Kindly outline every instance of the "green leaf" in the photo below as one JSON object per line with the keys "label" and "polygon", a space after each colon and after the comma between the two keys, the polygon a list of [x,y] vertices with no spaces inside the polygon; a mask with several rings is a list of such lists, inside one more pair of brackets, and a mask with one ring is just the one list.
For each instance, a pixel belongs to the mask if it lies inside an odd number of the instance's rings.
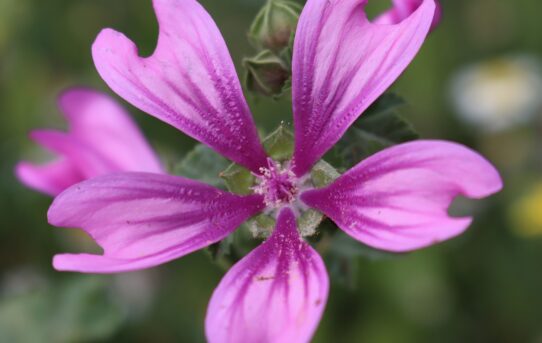
{"label": "green leaf", "polygon": [[404,105],[404,101],[399,96],[389,93],[382,96],[353,124],[333,150],[334,160],[339,160],[342,168],[349,168],[353,166],[363,159],[377,152],[394,145],[414,140],[420,138],[410,123],[405,120],[397,113],[397,109]]}
{"label": "green leaf", "polygon": [[206,249],[210,254],[212,261],[215,262],[226,270],[238,261],[241,257],[237,253],[235,247],[235,243],[236,231],[228,236],[220,242],[215,243],[211,245]]}
{"label": "green leaf", "polygon": [[[340,230],[335,230],[334,234],[329,239],[331,242],[327,244],[326,257],[326,263],[329,267],[330,276],[334,282],[341,284],[353,290],[356,286],[357,280],[358,265],[361,257],[373,261],[393,258],[400,254],[394,254],[372,248],[352,238]],[[335,225],[333,222],[329,224]]]}
{"label": "green leaf", "polygon": [[214,262],[226,271],[233,265],[235,264],[250,252],[261,242],[255,239],[253,235],[248,228],[248,223],[244,223],[236,230],[223,240],[214,244],[213,244],[206,249],[208,252],[213,262]]}
{"label": "green leaf", "polygon": [[182,176],[209,184],[221,188],[225,186],[219,176],[220,172],[226,168],[230,162],[210,148],[202,144],[197,144],[185,157],[185,158],[174,167],[173,174]]}
{"label": "green leaf", "polygon": [[328,267],[328,271],[333,284],[339,284],[344,286],[351,290],[355,290],[357,282],[357,277],[358,267],[359,261],[355,259],[337,255],[330,255],[326,257],[326,266]]}
{"label": "green leaf", "polygon": [[389,259],[399,255],[370,247],[354,239],[341,231],[337,231],[334,235],[331,245],[329,247],[329,253],[340,256],[350,258],[362,257],[371,260]]}
{"label": "green leaf", "polygon": [[362,133],[383,145],[391,146],[392,145],[405,142],[419,138],[419,136],[410,123],[403,119],[396,111],[400,107],[404,105],[404,101],[395,94],[385,94],[364,114],[352,125]]}
{"label": "green leaf", "polygon": [[389,92],[384,94],[379,98],[367,109],[363,115],[366,116],[376,115],[395,111],[406,105],[405,100],[400,96],[394,93]]}

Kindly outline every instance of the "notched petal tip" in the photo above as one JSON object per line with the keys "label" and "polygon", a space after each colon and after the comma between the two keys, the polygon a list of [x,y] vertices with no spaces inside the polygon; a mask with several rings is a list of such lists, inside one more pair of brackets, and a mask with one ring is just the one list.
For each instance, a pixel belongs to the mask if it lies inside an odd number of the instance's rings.
{"label": "notched petal tip", "polygon": [[296,141],[294,155],[294,171],[298,177],[308,172],[314,163],[324,155],[340,138],[348,128],[401,74],[418,52],[428,33],[434,15],[435,5],[432,0],[424,0],[420,7],[404,20],[395,25],[383,25],[373,24],[368,21],[363,8],[367,1],[354,0],[346,1],[309,0],[301,14],[295,39],[292,68],[292,83],[294,118]]}
{"label": "notched petal tip", "polygon": [[136,45],[124,35],[111,29],[105,29],[98,36],[93,45],[92,51],[95,65],[99,73],[107,84],[119,95],[136,107],[175,127],[190,136],[209,146],[233,161],[255,172],[265,165],[266,154],[262,147],[247,104],[244,98],[234,66],[222,36],[212,19],[200,4],[193,0],[179,1],[161,1],[153,1],[159,25],[159,34],[157,46],[152,55],[144,58],[139,56]]}
{"label": "notched petal tip", "polygon": [[119,51],[126,48],[130,48],[137,52],[137,47],[135,43],[124,34],[111,28],[103,28],[98,34],[95,40],[92,45],[92,52],[94,53]]}
{"label": "notched petal tip", "polygon": [[460,195],[480,200],[501,190],[502,182],[498,172],[487,160],[471,149],[459,144],[441,141],[416,141],[392,147],[378,153],[363,161],[325,188],[305,192],[300,197],[307,205],[324,213],[349,235],[373,247],[396,252],[403,252],[429,246],[456,236],[465,231],[472,221],[471,217],[461,218],[449,217],[448,210],[453,200]]}
{"label": "notched petal tip", "polygon": [[262,210],[265,206],[260,196],[237,196],[198,182],[174,176],[148,173],[117,173],[94,178],[72,186],[56,197],[48,212],[48,221],[55,226],[74,228],[81,228],[93,238],[104,251],[103,255],[82,254],[78,255],[61,255],[55,261],[55,267],[83,272],[104,273],[142,269],[165,263],[193,252],[223,239],[247,219]]}

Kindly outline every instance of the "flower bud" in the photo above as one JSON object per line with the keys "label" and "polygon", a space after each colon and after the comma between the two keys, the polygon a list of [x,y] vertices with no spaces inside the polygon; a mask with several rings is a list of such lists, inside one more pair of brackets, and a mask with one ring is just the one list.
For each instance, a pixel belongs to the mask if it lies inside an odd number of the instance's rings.
{"label": "flower bud", "polygon": [[245,82],[245,85],[247,89],[253,92],[268,96],[279,96],[282,92],[283,88],[290,77],[290,70],[286,63],[278,56],[269,50],[264,50],[254,57],[245,59],[243,64],[247,71]]}
{"label": "flower bud", "polygon": [[249,39],[254,46],[259,49],[268,49],[277,52],[288,46],[290,41],[294,34],[302,7],[298,4],[294,2],[281,0],[268,0],[264,7],[260,10],[252,24],[248,33]]}

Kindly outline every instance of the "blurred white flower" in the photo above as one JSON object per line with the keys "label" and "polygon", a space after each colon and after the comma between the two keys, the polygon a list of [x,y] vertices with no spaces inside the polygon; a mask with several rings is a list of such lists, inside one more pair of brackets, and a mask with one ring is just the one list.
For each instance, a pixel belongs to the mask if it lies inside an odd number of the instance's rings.
{"label": "blurred white flower", "polygon": [[42,273],[32,266],[23,266],[6,272],[0,284],[0,298],[5,298],[17,296],[44,288],[48,285],[48,281]]}
{"label": "blurred white flower", "polygon": [[158,279],[160,275],[156,271],[148,270],[141,270],[128,273],[118,274],[113,277],[113,291],[120,304],[131,319],[138,319],[145,316],[145,315],[152,305],[155,298],[158,285]]}
{"label": "blurred white flower", "polygon": [[507,57],[502,57],[486,61],[469,66],[459,71],[451,81],[451,94],[454,106],[459,116],[467,122],[488,131],[500,131],[515,125],[527,122],[542,109],[542,68],[539,61],[533,57],[525,55],[518,55]]}

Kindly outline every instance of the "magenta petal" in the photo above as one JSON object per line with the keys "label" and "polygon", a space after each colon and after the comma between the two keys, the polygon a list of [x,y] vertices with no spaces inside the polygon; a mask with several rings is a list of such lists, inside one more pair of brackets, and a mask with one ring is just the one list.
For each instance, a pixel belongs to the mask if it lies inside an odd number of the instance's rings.
{"label": "magenta petal", "polygon": [[385,250],[401,252],[428,246],[453,237],[463,232],[471,222],[471,218],[453,218],[448,215],[447,210],[453,199],[459,195],[477,199],[489,196],[502,188],[502,182],[498,173],[491,164],[475,152],[461,145],[440,141],[417,141],[396,146],[382,151],[362,162],[325,188],[308,191],[301,195],[301,199],[308,205],[326,214],[346,233],[368,245]]}
{"label": "magenta petal", "polygon": [[110,97],[100,92],[85,88],[73,88],[64,92],[59,99],[59,105],[69,124],[70,135],[74,137],[95,154],[108,161],[113,165],[113,171],[140,171],[156,173],[163,173],[162,167],[157,156],[146,140],[137,126],[124,109]]}
{"label": "magenta petal", "polygon": [[248,218],[264,208],[262,196],[237,196],[197,182],[174,176],[145,173],[118,173],[94,178],[75,185],[59,195],[54,201],[48,213],[49,222],[53,225],[63,227],[81,227],[105,250],[103,256],[84,254],[75,255],[69,254],[55,256],[54,267],[59,270],[84,272],[107,273],[140,269],[164,263],[207,246],[223,239]]}
{"label": "magenta petal", "polygon": [[37,130],[30,133],[30,138],[43,147],[59,156],[55,161],[42,165],[38,165],[27,162],[20,162],[16,168],[16,175],[21,182],[29,187],[53,196],[74,184],[89,178],[114,172],[123,171],[139,171],[161,173],[163,172],[158,158],[128,114],[121,107],[105,94],[87,88],[72,88],[62,94],[59,100],[59,105],[69,124],[69,132],[64,132],[52,130]]}
{"label": "magenta petal", "polygon": [[294,171],[299,176],[308,172],[313,164],[324,155],[326,151],[336,143],[347,129],[371,103],[375,101],[400,75],[417,53],[427,35],[434,15],[435,5],[433,0],[424,0],[417,10],[399,24],[393,25],[379,25],[370,23],[364,11],[367,0],[308,0],[299,20],[294,46],[292,87],[295,131]]}
{"label": "magenta petal", "polygon": [[58,159],[58,160],[42,165],[38,165],[27,162],[22,162],[18,163],[15,169],[15,173],[19,181],[28,187],[49,195],[54,196],[58,194],[70,186],[83,180],[84,178],[73,164],[68,159]]}
{"label": "magenta petal", "polygon": [[110,29],[103,30],[97,38],[93,46],[93,55],[96,66],[101,76],[115,92],[140,109],[166,122],[198,140],[208,145],[232,160],[256,172],[266,164],[266,155],[259,141],[258,135],[247,104],[244,98],[234,66],[222,36],[209,14],[194,0],[154,0],[154,6],[159,24],[159,35],[157,47],[152,56],[145,58],[139,57],[136,46],[124,35]]}
{"label": "magenta petal", "polygon": [[[407,18],[422,4],[423,0],[393,0],[393,6],[387,11],[383,13],[372,21],[377,24],[396,24]],[[440,23],[442,11],[439,1],[435,0],[436,7],[431,29],[435,29],[438,25]]]}
{"label": "magenta petal", "polygon": [[114,163],[114,160],[109,159],[100,154],[98,154],[94,148],[86,144],[70,133],[53,130],[36,130],[31,132],[30,138],[44,148],[49,150],[69,160],[73,167],[77,169],[80,175],[85,179],[117,171],[122,170],[119,166]]}
{"label": "magenta petal", "polygon": [[290,209],[283,209],[279,216],[276,229],[270,238],[235,265],[222,280],[210,300],[205,324],[208,341],[212,343],[223,342],[233,343],[252,342],[308,342],[316,329],[321,317],[327,300],[329,284],[327,273],[323,262],[318,253],[300,238],[296,228],[295,217]]}

